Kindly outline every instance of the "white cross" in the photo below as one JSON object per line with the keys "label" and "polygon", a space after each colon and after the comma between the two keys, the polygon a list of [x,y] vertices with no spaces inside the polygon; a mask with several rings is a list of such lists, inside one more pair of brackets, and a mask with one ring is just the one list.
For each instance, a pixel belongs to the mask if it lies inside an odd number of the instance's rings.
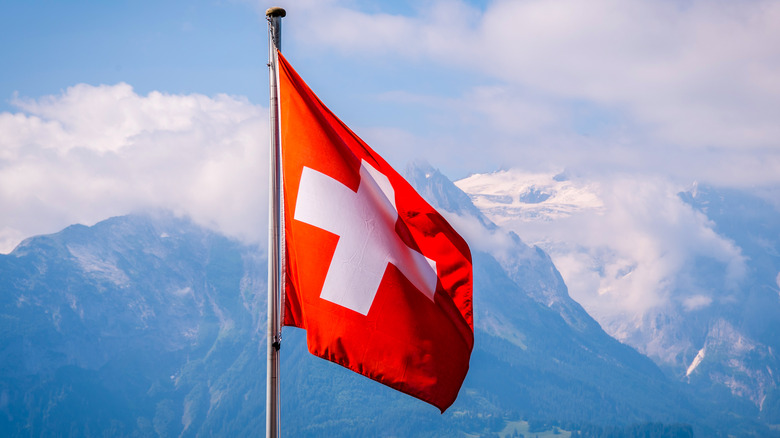
{"label": "white cross", "polygon": [[367,316],[389,262],[396,266],[413,285],[433,302],[437,278],[435,262],[405,244],[394,230],[398,215],[395,203],[394,190],[388,178],[363,160],[360,169],[360,181],[357,193],[333,178],[307,167],[303,167],[294,214],[294,219],[338,235],[339,239],[319,297]]}

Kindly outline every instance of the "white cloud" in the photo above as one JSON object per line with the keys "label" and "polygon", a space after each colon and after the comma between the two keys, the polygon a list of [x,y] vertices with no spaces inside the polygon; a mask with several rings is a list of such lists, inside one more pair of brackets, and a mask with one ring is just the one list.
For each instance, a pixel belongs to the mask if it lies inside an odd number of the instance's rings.
{"label": "white cloud", "polygon": [[[745,274],[745,261],[738,247],[714,232],[711,223],[701,214],[682,202],[677,195],[680,188],[660,178],[638,178],[631,176],[605,181],[600,184],[600,194],[605,205],[603,213],[574,216],[547,230],[556,241],[577,243],[581,250],[567,257],[581,257],[588,266],[604,266],[602,271],[584,270],[577,266],[571,271],[565,262],[559,267],[574,297],[598,314],[617,313],[624,311],[640,314],[652,308],[667,304],[679,291],[682,273],[700,257],[711,258],[726,267],[726,287],[735,287]],[[577,276],[598,276],[597,290],[581,288]]]}
{"label": "white cloud", "polygon": [[[487,121],[473,136],[465,135],[459,150],[466,160],[480,164],[493,159],[494,168],[503,163],[513,167],[541,161],[567,167],[649,168],[680,177],[729,184],[775,184],[780,182],[780,82],[774,79],[780,76],[780,4],[770,0],[751,0],[744,2],[616,0],[502,0],[489,2],[482,11],[463,1],[432,1],[420,3],[403,15],[392,15],[347,1],[290,3],[290,34],[312,51],[327,47],[327,53],[390,62],[410,62],[441,65],[441,75],[453,70],[476,73],[487,79],[471,85],[471,90],[452,98],[449,108],[461,108],[459,120]],[[484,141],[474,148],[477,137]]]}
{"label": "white cloud", "polygon": [[295,17],[296,25],[285,28],[295,39],[306,40],[311,47],[327,47],[342,53],[368,55],[373,57],[402,54],[420,59],[429,57],[446,58],[471,47],[467,39],[478,24],[479,10],[461,1],[428,1],[417,4],[405,15],[398,15],[381,12],[360,10],[354,1],[318,0],[297,0],[281,3],[286,9],[291,20]]}
{"label": "white cloud", "polygon": [[511,237],[507,231],[499,228],[492,230],[488,229],[485,225],[476,218],[470,215],[460,215],[445,210],[439,211],[459,234],[467,241],[471,248],[480,251],[491,254],[500,259],[507,258],[509,251],[515,249],[515,245]]}
{"label": "white cloud", "polygon": [[689,297],[683,300],[683,305],[685,309],[689,311],[696,310],[709,306],[713,301],[711,297],[703,295],[694,295],[696,296]]}
{"label": "white cloud", "polygon": [[16,99],[20,112],[0,114],[0,203],[4,210],[0,227],[0,251],[7,252],[23,237],[56,231],[75,222],[90,224],[108,217],[138,210],[163,208],[191,216],[197,221],[243,239],[260,242],[265,236],[267,169],[267,112],[243,99],[228,96],[170,95],[154,92],[144,96],[136,94],[128,84],[93,86],[82,84],[66,89],[62,94],[35,99]]}
{"label": "white cloud", "polygon": [[[738,286],[746,274],[746,261],[739,248],[731,241],[715,233],[712,223],[702,214],[683,202],[677,194],[684,189],[660,176],[612,174],[606,175],[572,176],[569,180],[559,181],[554,179],[555,172],[547,174],[528,174],[514,170],[470,178],[457,183],[468,191],[507,198],[504,202],[490,203],[488,198],[481,198],[476,201],[493,221],[513,230],[526,241],[541,246],[550,254],[569,288],[570,295],[580,303],[606,327],[613,321],[623,321],[628,314],[639,318],[648,311],[681,304],[688,310],[700,309],[712,302],[705,302],[705,286],[689,275],[690,269],[701,259],[711,260],[718,267],[716,272],[707,272],[704,278],[717,278],[725,293]],[[530,188],[546,196],[538,203],[519,202],[517,196]],[[711,300],[716,299],[710,291],[706,296]]]}

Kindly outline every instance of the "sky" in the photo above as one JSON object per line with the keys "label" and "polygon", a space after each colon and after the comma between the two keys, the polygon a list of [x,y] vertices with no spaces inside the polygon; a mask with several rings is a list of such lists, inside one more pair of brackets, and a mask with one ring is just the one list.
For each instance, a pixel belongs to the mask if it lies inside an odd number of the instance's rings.
{"label": "sky", "polygon": [[[529,172],[563,172],[605,187],[601,194],[615,206],[604,224],[593,224],[588,241],[618,250],[626,244],[618,240],[660,213],[647,206],[678,201],[668,194],[697,182],[763,192],[780,206],[780,25],[780,0],[667,0],[428,0],[414,1],[301,0],[270,3],[235,0],[71,2],[9,0],[0,3],[0,250],[9,253],[24,237],[55,232],[72,223],[91,224],[111,216],[151,209],[171,210],[246,241],[263,243],[267,230],[268,47],[265,11],[269,6],[285,6],[282,50],[320,99],[393,165],[402,168],[411,160],[424,159],[454,181],[475,174],[515,168]],[[683,226],[675,217],[647,230],[657,245],[679,237]],[[609,233],[622,223],[626,233]]]}

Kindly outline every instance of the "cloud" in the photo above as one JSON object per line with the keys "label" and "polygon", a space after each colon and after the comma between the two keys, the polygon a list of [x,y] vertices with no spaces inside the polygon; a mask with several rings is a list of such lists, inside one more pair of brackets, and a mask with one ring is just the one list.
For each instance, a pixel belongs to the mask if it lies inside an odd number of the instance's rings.
{"label": "cloud", "polygon": [[306,41],[313,47],[325,47],[344,54],[360,54],[374,57],[401,54],[419,59],[434,56],[438,59],[444,59],[471,47],[467,40],[480,22],[474,19],[482,14],[476,8],[462,1],[435,1],[421,2],[406,10],[404,15],[388,13],[376,10],[361,10],[359,5],[351,1],[321,0],[298,0],[284,4],[290,18],[295,17],[296,27],[286,28],[293,38]]}
{"label": "cloud", "polygon": [[[687,2],[628,0],[598,0],[585,3],[574,0],[506,1],[494,3],[485,14],[480,33],[483,43],[498,64],[496,71],[508,81],[526,83],[564,97],[583,98],[606,105],[615,105],[633,113],[639,123],[654,126],[657,136],[683,145],[743,147],[776,145],[778,130],[770,111],[777,110],[780,86],[767,80],[780,72],[778,40],[780,32],[774,24],[780,15],[780,4],[768,1],[753,1],[736,4],[700,1]],[[502,57],[511,46],[511,55]]]}
{"label": "cloud", "polygon": [[453,227],[468,243],[470,247],[476,250],[491,254],[499,259],[507,259],[511,251],[516,250],[517,246],[508,231],[500,228],[493,229],[489,229],[477,218],[468,214],[457,214],[444,210],[440,211],[445,218]]}
{"label": "cloud", "polygon": [[711,297],[703,295],[697,295],[684,299],[683,304],[684,308],[689,311],[696,310],[709,306],[713,300]]}
{"label": "cloud", "polygon": [[[559,266],[572,292],[586,307],[592,306],[598,314],[629,312],[638,314],[669,303],[682,293],[685,274],[699,258],[713,259],[725,272],[716,273],[723,278],[724,287],[736,287],[746,274],[745,260],[737,246],[713,231],[713,224],[703,215],[684,203],[677,195],[681,188],[658,177],[643,178],[618,176],[599,183],[599,193],[605,205],[603,212],[568,218],[560,229],[549,229],[556,241],[576,243],[580,250],[568,256],[582,259],[571,272],[565,262]],[[598,276],[598,286],[594,289],[580,289],[576,276]],[[603,266],[600,270],[582,270],[582,263],[592,267]],[[691,302],[686,301],[686,307],[693,308],[692,303],[700,305],[704,302],[699,299]]]}
{"label": "cloud", "polygon": [[250,104],[246,99],[228,96],[174,95],[152,92],[145,96],[136,94],[129,85],[122,83],[112,86],[75,85],[60,94],[36,99],[16,99],[15,104],[21,111],[0,113],[0,130],[4,135],[0,142],[0,203],[4,210],[0,233],[0,251],[7,252],[24,236],[53,232],[73,223],[93,223],[111,216],[146,209],[168,209],[234,236],[256,242],[262,241],[267,230],[261,224],[266,220],[267,152],[267,110]]}
{"label": "cloud", "polygon": [[[530,174],[512,170],[460,181],[458,185],[471,192],[494,195],[495,203],[480,197],[477,202],[491,219],[514,231],[527,242],[538,245],[549,253],[569,288],[570,295],[609,330],[611,321],[625,322],[626,315],[640,317],[650,311],[678,306],[690,311],[700,309],[718,300],[725,300],[741,283],[747,274],[746,261],[739,247],[713,230],[714,224],[701,213],[682,201],[678,194],[683,188],[664,177],[645,174],[602,174],[574,175],[565,180],[555,177],[556,173]],[[539,202],[518,202],[518,195],[531,191],[540,194]],[[690,275],[697,266],[710,271]]]}
{"label": "cloud", "polygon": [[780,76],[780,3],[769,0],[751,0],[739,3],[700,1],[595,0],[586,2],[574,0],[497,0],[480,9],[462,1],[432,1],[419,3],[402,14],[391,14],[348,1],[304,2],[289,5],[296,22],[288,31],[309,50],[345,57],[439,66],[440,75],[468,71],[476,81],[439,111],[448,115],[457,109],[459,125],[449,128],[462,138],[458,152],[482,168],[506,163],[509,167],[541,162],[566,167],[650,168],[679,178],[700,179],[729,185],[774,184],[780,182],[780,83],[774,79]]}
{"label": "cloud", "polygon": [[524,152],[523,139],[539,136],[541,132],[548,133],[551,138],[558,136],[557,131],[560,126],[560,116],[553,105],[519,92],[512,87],[500,86],[479,86],[458,97],[413,94],[405,91],[395,91],[383,93],[378,97],[384,102],[398,103],[397,111],[402,112],[406,107],[422,113],[424,127],[413,133],[409,131],[410,127],[397,123],[390,127],[360,127],[360,136],[378,150],[383,151],[386,158],[400,167],[411,159],[424,159],[448,170],[449,176],[493,171],[503,163],[517,162],[519,155],[546,168],[552,154],[550,150],[538,148],[536,152]]}

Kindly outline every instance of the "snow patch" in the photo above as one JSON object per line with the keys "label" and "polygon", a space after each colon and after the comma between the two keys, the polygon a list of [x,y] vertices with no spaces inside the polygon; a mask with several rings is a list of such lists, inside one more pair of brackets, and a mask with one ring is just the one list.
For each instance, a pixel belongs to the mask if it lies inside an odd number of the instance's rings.
{"label": "snow patch", "polygon": [[604,206],[595,189],[587,184],[575,182],[568,179],[557,178],[556,173],[529,173],[517,170],[510,170],[484,174],[476,174],[456,182],[455,185],[468,194],[475,206],[501,226],[507,217],[525,222],[529,222],[541,220],[546,221],[568,217],[578,212],[594,210],[601,211]]}
{"label": "snow patch", "polygon": [[120,287],[129,284],[129,279],[125,272],[116,266],[115,261],[110,260],[92,252],[89,247],[83,246],[68,245],[67,248],[70,253],[76,260],[79,265],[85,272],[95,274],[95,276],[109,281]]}
{"label": "snow patch", "polygon": [[704,348],[700,349],[696,356],[688,368],[686,372],[686,376],[690,376],[693,371],[697,368],[704,358],[706,353],[706,347],[702,347]]}
{"label": "snow patch", "polygon": [[192,288],[188,286],[186,287],[177,289],[173,291],[172,290],[172,294],[176,296],[181,297],[188,295],[192,293]]}
{"label": "snow patch", "polygon": [[776,277],[776,283],[778,287],[778,292],[780,295],[780,272],[779,272]]}
{"label": "snow patch", "polygon": [[66,293],[66,298],[69,306],[72,311],[78,314],[80,319],[83,320],[84,318],[84,311],[79,304],[76,296],[70,293]]}

